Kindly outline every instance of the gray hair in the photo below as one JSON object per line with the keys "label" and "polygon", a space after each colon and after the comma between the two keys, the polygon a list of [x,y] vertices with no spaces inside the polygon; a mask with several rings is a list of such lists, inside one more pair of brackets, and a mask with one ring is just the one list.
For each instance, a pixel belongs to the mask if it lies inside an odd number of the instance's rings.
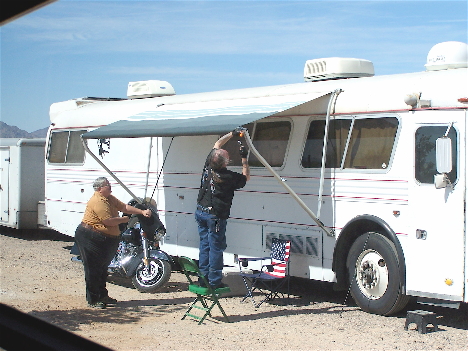
{"label": "gray hair", "polygon": [[107,178],[105,177],[98,177],[93,183],[93,189],[96,191],[101,187],[105,186],[105,184],[109,183]]}
{"label": "gray hair", "polygon": [[217,149],[213,151],[210,162],[210,165],[213,170],[219,170],[225,167],[229,162],[229,155],[227,151],[223,149]]}

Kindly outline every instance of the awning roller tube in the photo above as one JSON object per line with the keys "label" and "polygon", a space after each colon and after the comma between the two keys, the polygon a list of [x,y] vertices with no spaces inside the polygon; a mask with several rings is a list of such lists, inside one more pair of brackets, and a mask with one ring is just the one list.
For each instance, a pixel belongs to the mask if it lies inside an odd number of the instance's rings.
{"label": "awning roller tube", "polygon": [[[195,106],[185,106],[185,104],[178,104],[156,107],[152,110],[138,113],[83,134],[82,139],[134,138],[141,137],[163,137],[209,135],[222,135],[240,126],[280,113],[287,114],[290,109],[308,110],[307,104],[332,93],[328,92],[324,93],[320,92],[285,96],[266,96],[256,99],[226,100],[223,106],[219,107],[219,101],[206,102]],[[214,108],[215,102],[218,107]]]}

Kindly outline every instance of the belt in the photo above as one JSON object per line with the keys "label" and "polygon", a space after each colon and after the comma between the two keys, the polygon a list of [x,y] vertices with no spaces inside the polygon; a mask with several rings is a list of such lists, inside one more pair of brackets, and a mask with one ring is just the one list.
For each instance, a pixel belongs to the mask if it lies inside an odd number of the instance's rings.
{"label": "belt", "polygon": [[206,213],[210,214],[214,214],[213,208],[211,207],[204,207],[198,204],[197,203],[197,208]]}
{"label": "belt", "polygon": [[92,226],[83,222],[82,221],[80,225],[84,228],[91,231],[95,232],[104,236],[113,238],[117,238],[118,236],[106,234],[98,230]]}

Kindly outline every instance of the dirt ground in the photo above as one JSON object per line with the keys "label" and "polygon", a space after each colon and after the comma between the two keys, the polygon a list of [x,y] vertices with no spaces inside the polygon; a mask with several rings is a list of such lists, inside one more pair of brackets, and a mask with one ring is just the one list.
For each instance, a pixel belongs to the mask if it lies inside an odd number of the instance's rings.
{"label": "dirt ground", "polygon": [[437,312],[439,331],[432,331],[426,334],[419,334],[412,323],[408,331],[404,330],[406,311],[390,318],[362,312],[344,292],[334,292],[331,284],[296,279],[292,280],[292,294],[289,305],[280,300],[275,304],[266,303],[256,310],[250,301],[242,302],[238,296],[222,298],[221,302],[232,323],[223,323],[220,312],[215,309],[212,318],[208,318],[202,326],[192,319],[180,320],[194,297],[188,292],[185,277],[179,272],[173,272],[170,281],[159,293],[153,294],[140,293],[132,287],[131,282],[124,279],[112,279],[108,286],[111,296],[119,300],[118,305],[102,310],[89,309],[84,298],[84,281],[82,264],[71,261],[70,249],[73,244],[73,239],[51,231],[21,231],[0,227],[0,302],[115,350],[288,350],[468,350],[468,309],[466,303],[458,310],[410,304],[407,310],[422,309]]}

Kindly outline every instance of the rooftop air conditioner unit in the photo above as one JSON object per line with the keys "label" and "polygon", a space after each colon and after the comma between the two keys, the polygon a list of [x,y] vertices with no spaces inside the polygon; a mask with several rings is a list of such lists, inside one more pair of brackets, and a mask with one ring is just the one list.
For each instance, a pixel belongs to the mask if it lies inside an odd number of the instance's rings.
{"label": "rooftop air conditioner unit", "polygon": [[374,76],[374,70],[373,63],[370,61],[362,59],[333,57],[331,58],[326,58],[310,60],[306,61],[304,69],[304,81],[314,81],[336,79],[366,77]]}
{"label": "rooftop air conditioner unit", "polygon": [[165,81],[155,80],[149,80],[147,81],[129,82],[127,92],[127,97],[130,99],[156,97],[175,95],[175,91],[171,84]]}

